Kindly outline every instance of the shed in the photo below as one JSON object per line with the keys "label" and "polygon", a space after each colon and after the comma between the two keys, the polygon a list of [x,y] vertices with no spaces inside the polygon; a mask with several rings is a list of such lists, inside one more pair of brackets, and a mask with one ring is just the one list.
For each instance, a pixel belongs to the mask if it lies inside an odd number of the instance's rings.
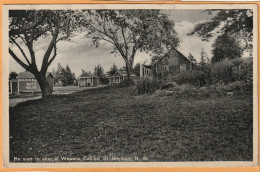
{"label": "shed", "polygon": [[82,73],[79,78],[78,85],[79,87],[83,86],[94,87],[99,85],[99,78],[97,76],[90,73]]}

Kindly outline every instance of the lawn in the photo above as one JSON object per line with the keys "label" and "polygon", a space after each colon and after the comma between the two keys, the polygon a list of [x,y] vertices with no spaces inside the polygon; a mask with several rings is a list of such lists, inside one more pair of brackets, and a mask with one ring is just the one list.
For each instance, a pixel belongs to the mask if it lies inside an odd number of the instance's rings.
{"label": "lawn", "polygon": [[17,162],[13,159],[22,158],[33,158],[32,161],[38,161],[42,162],[51,161],[66,161],[63,157],[74,158],[67,161],[104,161],[247,161],[252,160],[253,149],[252,136],[252,127],[253,117],[252,96],[238,96],[215,98],[196,99],[196,97],[186,98],[176,98],[169,96],[143,95],[136,95],[133,88],[101,88],[92,90],[86,90],[68,95],[57,95],[41,100],[31,100],[10,108],[10,161]]}

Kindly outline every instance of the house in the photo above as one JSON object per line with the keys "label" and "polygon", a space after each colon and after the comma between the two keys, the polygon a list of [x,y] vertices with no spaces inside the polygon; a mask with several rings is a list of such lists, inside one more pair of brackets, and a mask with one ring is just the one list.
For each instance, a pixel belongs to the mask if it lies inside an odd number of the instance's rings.
{"label": "house", "polygon": [[[35,77],[32,73],[28,72],[20,72],[17,77],[9,82],[10,91],[9,91],[11,94],[16,93],[28,93],[41,92],[40,86]],[[53,75],[49,72],[47,72],[46,75],[47,80],[50,85],[52,91],[53,91],[54,79]]]}
{"label": "house", "polygon": [[167,77],[166,75],[170,76],[180,72],[184,72],[193,70],[194,68],[194,64],[186,57],[179,51],[175,48],[170,49],[165,55],[160,58],[153,61],[151,65],[141,65],[140,68],[140,78],[143,79],[141,78],[162,77]]}
{"label": "house", "polygon": [[[123,70],[119,70],[113,75],[108,77],[109,79],[109,85],[111,85],[118,84],[127,79],[127,71]],[[137,76],[133,74],[130,76],[135,77]]]}
{"label": "house", "polygon": [[79,87],[83,86],[94,87],[99,85],[99,78],[95,75],[94,75],[89,72],[90,73],[83,72],[80,76],[78,81],[78,85]]}

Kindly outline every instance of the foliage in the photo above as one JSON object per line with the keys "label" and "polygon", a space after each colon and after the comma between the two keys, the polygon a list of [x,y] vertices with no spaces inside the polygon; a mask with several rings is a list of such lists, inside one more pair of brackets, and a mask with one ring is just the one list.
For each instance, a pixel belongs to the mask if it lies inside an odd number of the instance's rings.
{"label": "foliage", "polygon": [[112,67],[110,69],[109,73],[112,77],[118,70],[118,68],[115,64],[115,62]]}
{"label": "foliage", "polygon": [[[152,73],[155,73],[157,81],[158,80],[161,80],[159,81],[164,83],[164,84],[168,82],[169,78],[170,71],[169,66],[170,65],[161,64],[156,66],[158,67],[157,68],[153,67],[152,69]],[[157,70],[157,71],[154,70],[158,69]]]}
{"label": "foliage", "polygon": [[188,57],[188,58],[192,63],[196,63],[197,61],[191,53],[190,53]]}
{"label": "foliage", "polygon": [[204,48],[202,48],[200,55],[201,55],[200,60],[199,66],[200,65],[202,67],[203,67],[207,64],[209,63],[209,59],[205,51],[204,52]]}
{"label": "foliage", "polygon": [[[223,34],[232,35],[236,37],[237,39],[242,40],[239,42],[245,42],[242,48],[245,52],[246,51],[252,52],[252,47],[253,47],[252,43],[253,33],[253,11],[250,9],[215,9],[211,10],[206,10],[207,13],[213,15],[213,16],[209,21],[202,23],[197,24],[194,29],[189,35],[191,35],[196,34],[202,38],[202,40],[207,41],[211,38],[216,34],[222,35]],[[221,30],[217,32],[213,31],[218,28]]]}
{"label": "foliage", "polygon": [[176,98],[194,98],[201,99],[210,98],[227,97],[229,92],[231,92],[234,94],[231,96],[243,95],[247,95],[252,96],[253,92],[253,85],[252,81],[236,81],[226,84],[221,83],[219,84],[214,84],[202,87],[197,87],[193,85],[188,84],[184,84],[176,87],[170,88],[166,90],[157,91],[156,95],[161,96],[170,96]]}
{"label": "foliage", "polygon": [[233,71],[233,75],[236,81],[251,81],[253,77],[253,60],[251,59],[247,59],[247,62],[246,60],[238,59],[240,60],[235,60],[233,63],[235,67],[234,67]]}
{"label": "foliage", "polygon": [[253,64],[252,60],[246,61],[242,59],[235,59],[231,60],[227,60],[215,63],[212,65],[207,64],[197,70],[190,71],[178,73],[171,78],[171,80],[176,82],[179,84],[189,84],[195,86],[201,87],[206,86],[217,84],[223,84],[227,85],[231,83],[241,81],[242,83],[246,83],[250,84],[252,82],[253,78]]}
{"label": "foliage", "polygon": [[163,13],[159,10],[81,10],[81,26],[86,27],[88,31],[87,38],[91,38],[94,46],[99,47],[102,41],[112,44],[114,49],[111,53],[119,53],[124,60],[126,65],[126,70],[130,80],[133,68],[133,64],[135,56],[137,51],[144,52],[142,51],[160,54],[170,47],[178,45],[179,41],[176,31],[174,29],[174,23],[170,20],[169,20],[167,15]]}
{"label": "foliage", "polygon": [[123,88],[123,87],[127,87],[135,85],[135,83],[133,79],[128,80],[130,79],[126,79],[122,81],[116,86]]}
{"label": "foliage", "polygon": [[56,73],[54,69],[54,76],[55,80],[54,80],[56,85],[59,85],[60,83],[64,86],[70,85],[74,85],[75,79],[75,74],[72,72],[71,71],[70,67],[68,65],[64,68],[62,67],[60,63],[59,63],[57,67],[57,69]]}
{"label": "foliage", "polygon": [[155,92],[158,88],[159,90],[160,86],[159,82],[158,82],[155,80],[145,79],[143,79],[139,81],[137,85],[137,88],[138,94],[149,94]]}
{"label": "foliage", "polygon": [[100,65],[96,65],[98,66],[95,66],[94,70],[94,74],[99,77],[102,77],[104,74],[104,68]]}
{"label": "foliage", "polygon": [[104,73],[104,69],[101,65],[97,65],[96,67],[95,65],[94,71],[94,75],[96,75],[98,77],[101,84],[108,84],[108,82],[109,82],[107,78],[105,78]]}
{"label": "foliage", "polygon": [[208,84],[208,77],[207,73],[201,70],[192,70],[194,71],[181,72],[173,76],[172,80],[178,83],[179,84],[188,84],[197,86],[201,86],[200,87],[205,85]]}
{"label": "foliage", "polygon": [[218,36],[218,38],[217,38],[212,46],[213,46],[213,51],[212,49],[213,56],[211,60],[212,63],[215,63],[220,61],[223,60],[231,59],[240,58],[243,52],[242,48],[241,47],[235,38],[229,35],[225,34]]}
{"label": "foliage", "polygon": [[139,79],[140,75],[140,63],[137,63],[134,68],[133,71],[133,72]]}
{"label": "foliage", "polygon": [[250,9],[215,9],[211,10],[207,10],[204,12],[207,12],[214,15],[215,16],[210,19],[212,20],[202,23],[201,23],[195,26],[194,30],[191,34],[197,34],[203,38],[203,40],[207,40],[213,36],[213,30],[218,27],[219,27],[223,24],[222,28],[221,29],[222,32],[228,34],[238,34],[242,36],[247,38],[248,40],[252,40],[253,34],[252,32],[253,28],[253,11]]}
{"label": "foliage", "polygon": [[17,73],[13,71],[13,73],[12,71],[9,75],[9,80],[16,79],[16,77],[19,75]]}

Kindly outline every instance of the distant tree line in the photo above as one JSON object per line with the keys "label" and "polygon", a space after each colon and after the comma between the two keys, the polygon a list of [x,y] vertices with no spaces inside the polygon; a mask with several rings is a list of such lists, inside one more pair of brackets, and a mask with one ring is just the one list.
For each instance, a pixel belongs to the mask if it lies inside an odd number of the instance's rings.
{"label": "distant tree line", "polygon": [[52,73],[54,77],[54,81],[55,85],[66,86],[71,85],[75,85],[77,84],[76,81],[75,75],[71,70],[69,66],[67,64],[65,68],[59,63],[56,70],[54,68],[52,72]]}

